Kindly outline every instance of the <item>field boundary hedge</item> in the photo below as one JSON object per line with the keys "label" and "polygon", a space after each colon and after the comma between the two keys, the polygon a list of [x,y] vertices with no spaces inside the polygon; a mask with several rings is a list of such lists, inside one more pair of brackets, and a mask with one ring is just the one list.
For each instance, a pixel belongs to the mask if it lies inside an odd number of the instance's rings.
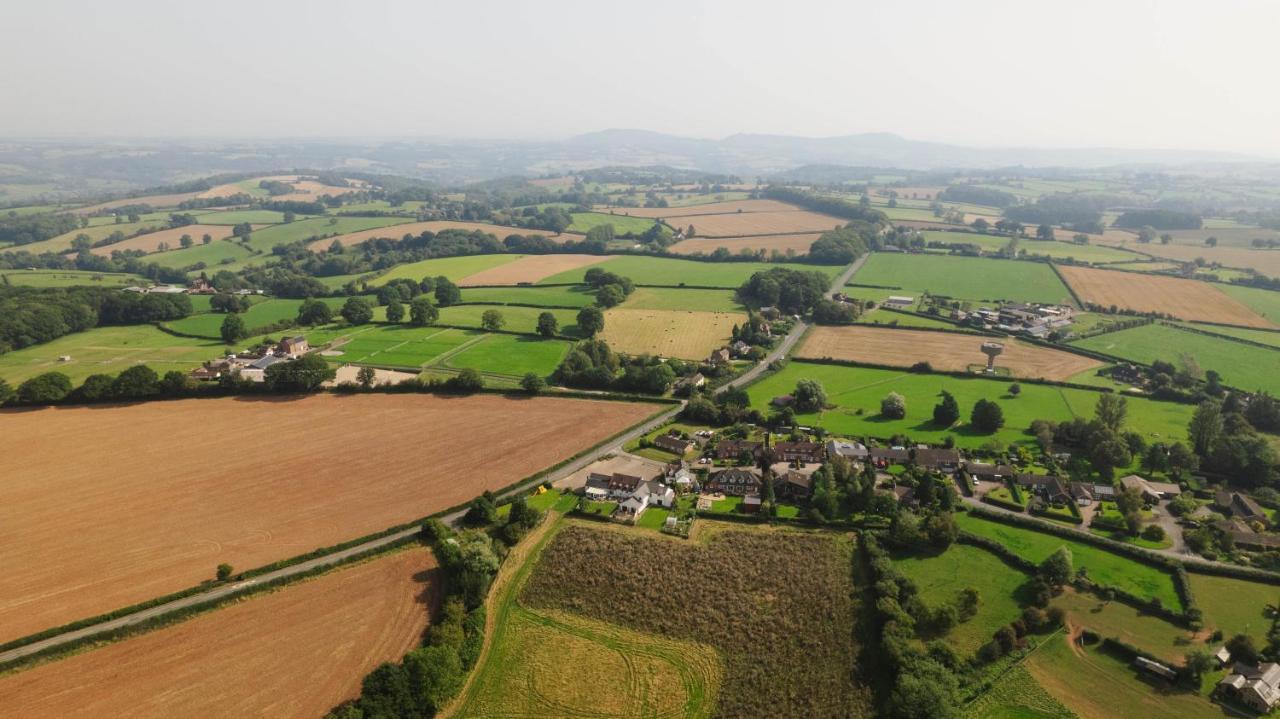
{"label": "field boundary hedge", "polygon": [[[1116,392],[1111,388],[1068,382],[1049,380],[1041,378],[1026,378],[992,375],[979,375],[957,370],[945,370],[933,369],[929,372],[916,374],[944,375],[964,379],[975,379],[999,381],[1011,383],[1053,386],[1084,390],[1105,394]],[[909,367],[848,360],[840,360],[829,358],[795,358],[792,362],[875,369],[896,371],[912,374]]]}
{"label": "field boundary hedge", "polygon": [[[1169,321],[1160,321],[1160,324],[1176,330],[1202,335],[1218,339],[1230,341],[1273,351],[1280,352],[1280,347],[1266,344],[1244,338],[1210,332],[1209,331],[1177,324]],[[1231,326],[1229,325],[1218,325],[1221,326]]]}
{"label": "field boundary hedge", "polygon": [[1051,267],[1054,273],[1066,288],[1078,307],[1085,309],[1086,305],[1077,293],[1075,289],[1067,279],[1061,272],[1056,262],[1050,261],[1047,264]]}

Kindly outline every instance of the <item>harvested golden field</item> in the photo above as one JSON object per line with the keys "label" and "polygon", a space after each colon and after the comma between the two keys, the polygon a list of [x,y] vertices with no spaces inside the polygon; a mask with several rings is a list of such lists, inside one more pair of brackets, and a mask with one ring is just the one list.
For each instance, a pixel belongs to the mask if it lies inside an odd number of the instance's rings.
{"label": "harvested golden field", "polygon": [[30,718],[99,717],[320,717],[338,703],[358,696],[362,677],[383,661],[395,661],[419,642],[437,586],[435,560],[429,551],[416,547],[345,568],[136,637],[0,678],[0,701],[8,715]]}
{"label": "harvested golden field", "polygon": [[[209,234],[215,242],[231,236],[233,227],[226,225],[204,225],[196,224],[166,229],[129,238],[120,242],[93,248],[89,250],[91,254],[108,257],[115,251],[138,250],[148,253],[159,252],[161,244],[165,244],[168,250],[181,249],[181,236],[190,234],[195,246],[201,245],[203,234]],[[264,225],[253,225],[254,230],[259,229]]]}
{"label": "harvested golden field", "polygon": [[551,276],[579,268],[601,263],[609,258],[597,255],[575,254],[555,254],[551,255],[531,255],[484,270],[457,281],[462,286],[495,285],[512,285],[522,283],[534,283]]}
{"label": "harvested golden field", "polygon": [[[795,355],[800,358],[832,359],[908,367],[918,362],[929,362],[934,369],[950,371],[966,371],[970,365],[986,363],[986,357],[981,351],[981,344],[992,339],[983,336],[920,330],[894,329],[865,326],[818,326],[812,330]],[[1000,341],[1004,346],[1004,353],[997,358],[996,366],[1008,368],[1014,376],[1063,380],[1097,367],[1104,363],[1079,355],[1040,347],[1009,339]]]}
{"label": "harvested golden field", "polygon": [[77,215],[87,215],[128,205],[146,204],[158,209],[175,207],[182,202],[199,196],[200,192],[188,192],[162,195],[156,195],[121,199],[100,203],[73,210]]}
{"label": "harvested golden field", "polygon": [[654,413],[652,405],[554,398],[512,399],[487,394],[463,398],[413,394],[165,401],[131,405],[0,411],[0,453],[7,465],[0,489],[0,564],[5,570],[0,600],[0,642],[196,585],[212,577],[219,562],[248,569],[356,538],[463,503],[486,489],[498,489],[560,461]]}
{"label": "harvested golden field", "polygon": [[354,246],[375,238],[400,239],[406,234],[417,235],[429,231],[435,233],[451,229],[470,231],[479,231],[491,234],[501,240],[513,234],[529,235],[536,234],[543,235],[556,242],[579,241],[586,239],[584,235],[568,232],[556,235],[541,231],[482,223],[438,220],[434,221],[412,222],[350,233],[314,241],[307,248],[316,252],[325,252],[335,240],[339,242],[345,247]]}
{"label": "harvested golden field", "polygon": [[293,186],[294,192],[271,197],[272,201],[290,201],[309,202],[317,200],[321,197],[327,195],[336,197],[365,189],[364,187],[356,186],[344,187],[329,185],[314,180],[300,179],[296,176],[291,178],[267,178],[287,182]]}
{"label": "harvested golden field", "polygon": [[681,207],[654,208],[608,207],[597,208],[597,211],[647,218],[669,218],[705,215],[769,212],[803,212],[802,208],[791,204],[774,200],[758,199],[756,200],[742,200]]}
{"label": "harvested golden field", "polygon": [[1276,326],[1255,313],[1247,306],[1208,283],[1185,279],[1071,266],[1058,266],[1059,271],[1081,300],[1106,307],[1112,305],[1141,312],[1161,312],[1186,320],[1212,322],[1250,327],[1270,328]]}
{"label": "harvested golden field", "polygon": [[1135,243],[1128,247],[1156,257],[1183,262],[1192,262],[1199,258],[1211,263],[1217,263],[1226,267],[1255,270],[1264,275],[1272,277],[1280,277],[1280,251],[1239,247],[1209,247],[1177,244],[1161,245],[1154,243],[1147,245],[1139,245]]}
{"label": "harvested golden field", "polygon": [[199,197],[203,199],[218,199],[231,197],[240,194],[246,194],[246,190],[237,183],[229,183],[210,188],[210,189],[200,193]]}
{"label": "harvested golden field", "polygon": [[730,340],[733,325],[744,323],[747,317],[744,313],[708,312],[704,311],[670,311],[614,308],[605,311],[605,329],[599,336],[617,351],[630,354],[648,354],[694,360],[707,358],[712,351],[725,345]]}
{"label": "harvested golden field", "polygon": [[766,235],[751,237],[729,238],[696,238],[679,242],[667,249],[673,253],[689,255],[697,253],[710,254],[722,246],[734,255],[745,249],[754,252],[762,250],[769,254],[776,250],[785,254],[789,250],[798,255],[806,255],[814,241],[820,237],[820,232],[806,234]]}
{"label": "harvested golden field", "polygon": [[848,222],[837,217],[806,211],[791,211],[787,212],[765,212],[711,215],[670,219],[679,229],[695,228],[695,237],[735,237],[810,232],[823,232],[843,226]]}

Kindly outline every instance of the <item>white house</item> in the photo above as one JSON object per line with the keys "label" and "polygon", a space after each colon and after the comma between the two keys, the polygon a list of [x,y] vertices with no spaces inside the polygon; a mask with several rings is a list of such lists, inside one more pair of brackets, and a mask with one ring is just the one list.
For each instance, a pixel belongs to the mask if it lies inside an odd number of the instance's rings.
{"label": "white house", "polygon": [[899,309],[904,309],[908,308],[915,303],[914,298],[909,296],[891,296],[884,300],[882,304],[887,307]]}
{"label": "white house", "polygon": [[643,481],[635,488],[634,492],[620,503],[617,512],[623,518],[637,520],[649,506],[656,506],[669,508],[673,506],[675,501],[675,492],[669,487],[655,481]]}

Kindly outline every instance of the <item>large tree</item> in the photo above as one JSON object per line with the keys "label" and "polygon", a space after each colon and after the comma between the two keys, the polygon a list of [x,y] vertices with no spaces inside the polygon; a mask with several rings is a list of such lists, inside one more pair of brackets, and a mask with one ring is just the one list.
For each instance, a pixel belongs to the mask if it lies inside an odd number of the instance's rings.
{"label": "large tree", "polygon": [[371,321],[373,317],[373,309],[369,302],[361,297],[349,297],[342,307],[341,314],[348,324],[355,325],[360,325],[365,324]]}
{"label": "large tree", "polygon": [[417,326],[425,326],[433,324],[438,318],[439,314],[438,310],[426,294],[414,298],[410,304],[409,316],[411,324]]}
{"label": "large tree", "polygon": [[230,313],[225,316],[220,328],[220,334],[223,341],[228,345],[233,344],[248,336],[248,330],[242,317],[238,314]]}
{"label": "large tree", "polygon": [[604,316],[600,309],[595,307],[585,307],[577,313],[577,325],[580,331],[587,337],[593,337],[604,329]]}
{"label": "large tree", "polygon": [[1004,424],[1004,418],[1002,409],[996,402],[985,399],[979,399],[975,404],[971,413],[970,424],[979,431],[990,434],[1000,429]]}
{"label": "large tree", "polygon": [[954,397],[950,392],[943,390],[941,393],[942,397],[941,401],[933,408],[933,422],[942,427],[949,427],[955,423],[960,417],[960,409]]}
{"label": "large tree", "polygon": [[818,412],[827,404],[827,395],[822,385],[816,380],[804,378],[798,381],[793,393],[793,406],[797,412]]}

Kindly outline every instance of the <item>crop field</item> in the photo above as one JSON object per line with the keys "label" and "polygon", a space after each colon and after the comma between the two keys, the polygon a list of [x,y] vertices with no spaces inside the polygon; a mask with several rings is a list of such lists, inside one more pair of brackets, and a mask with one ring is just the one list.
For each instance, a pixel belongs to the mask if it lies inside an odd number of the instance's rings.
{"label": "crop field", "polygon": [[387,227],[392,225],[405,224],[405,217],[315,217],[310,219],[296,221],[292,223],[276,225],[253,232],[249,244],[252,248],[269,253],[274,246],[317,238],[329,238],[330,243],[332,237],[370,229]]}
{"label": "crop field", "polygon": [[1236,285],[1220,284],[1215,286],[1229,296],[1249,307],[1252,311],[1266,320],[1274,327],[1280,326],[1280,292]]}
{"label": "crop field", "polygon": [[643,287],[637,288],[622,306],[628,309],[683,310],[718,312],[745,312],[746,308],[735,299],[733,291],[725,290],[691,289],[683,288],[652,288]]}
{"label": "crop field", "polygon": [[[974,364],[986,365],[987,358],[981,351],[982,345],[994,338],[954,332],[939,332],[923,330],[899,330],[866,326],[819,326],[811,330],[795,355],[800,358],[833,359],[909,367],[918,362],[926,361],[935,369],[950,371],[964,371]],[[996,360],[996,365],[1011,371],[1014,376],[1063,380],[1101,366],[1101,362],[1083,356],[1028,344],[1010,339],[997,339],[1004,347],[1004,352]]]}
{"label": "crop field", "polygon": [[600,264],[603,260],[602,256],[582,254],[521,255],[518,260],[489,268],[467,276],[459,280],[459,284],[470,285],[513,285],[523,283],[535,283],[552,276]]}
{"label": "crop field", "polygon": [[585,233],[597,226],[612,225],[616,235],[630,234],[639,235],[649,230],[655,224],[654,220],[620,214],[612,214],[601,212],[580,212],[571,214],[572,224],[568,227],[569,231],[579,233]]}
{"label": "crop field", "polygon": [[88,236],[92,242],[104,239],[118,231],[127,236],[142,230],[148,230],[159,229],[167,226],[167,222],[162,220],[154,221],[142,221],[134,223],[108,224],[77,229],[43,241],[5,248],[4,251],[22,251],[34,254],[41,254],[47,252],[65,253],[71,251],[72,242],[74,238],[82,234]]}
{"label": "crop field", "polygon": [[531,372],[543,377],[549,376],[558,366],[570,349],[571,343],[559,340],[501,334],[489,334],[481,341],[468,344],[457,353],[449,355],[442,365],[458,369],[471,368],[486,373],[499,374],[519,378]]}
{"label": "crop field", "polygon": [[1221,629],[1227,638],[1242,633],[1251,635],[1260,644],[1264,646],[1271,622],[1267,607],[1280,604],[1280,586],[1191,572],[1189,576],[1193,595],[1199,608],[1203,611],[1206,628]]}
{"label": "crop field", "polygon": [[571,233],[564,233],[557,235],[543,231],[497,225],[484,223],[435,220],[437,221],[409,222],[353,232],[315,241],[307,246],[313,251],[326,252],[335,240],[345,247],[354,246],[376,238],[401,240],[406,234],[416,236],[426,232],[438,233],[445,230],[479,231],[493,235],[500,241],[511,235],[527,235],[538,234],[559,242],[584,239],[584,236]]}
{"label": "crop field", "polygon": [[[803,211],[801,207],[774,200],[758,199],[684,205],[679,207],[657,208],[612,208],[612,212],[643,218],[655,218],[659,219],[680,218],[707,215],[791,212]],[[687,226],[685,220],[673,224]]]}
{"label": "crop field", "polygon": [[1021,302],[1061,303],[1072,304],[1070,292],[1048,264],[1037,262],[939,255],[872,253],[852,279],[854,283],[900,288],[909,292],[924,292],[958,299],[979,300],[1007,300]]}
{"label": "crop field", "polygon": [[760,212],[689,216],[668,219],[668,224],[674,224],[677,229],[687,230],[691,225],[695,230],[695,237],[739,237],[755,235],[768,235],[821,232],[844,226],[848,222],[837,217],[804,210],[791,210],[779,212]]}
{"label": "crop field", "polygon": [[[1053,600],[1053,605],[1060,607],[1067,612],[1068,621],[1075,627],[1088,628],[1103,637],[1117,638],[1165,660],[1175,663],[1181,663],[1186,653],[1191,650],[1192,633],[1149,613],[1144,612],[1118,601],[1107,602],[1093,594],[1069,589]],[[1198,605],[1202,595],[1195,594]]]}
{"label": "crop field", "polygon": [[148,233],[127,239],[120,242],[90,249],[91,254],[108,257],[115,251],[138,250],[148,253],[161,251],[160,245],[164,244],[170,249],[181,249],[180,238],[184,235],[189,235],[195,245],[200,245],[204,234],[209,234],[215,242],[231,235],[232,227],[222,225],[207,225],[198,224],[166,229]]}
{"label": "crop field", "polygon": [[536,333],[537,319],[542,312],[549,312],[557,318],[560,334],[573,336],[578,334],[576,323],[577,311],[573,310],[517,306],[456,305],[448,307],[439,308],[438,324],[474,328],[482,328],[482,315],[487,310],[496,310],[502,316],[504,323],[501,329],[508,331],[530,334]]}
{"label": "crop field", "polygon": [[1017,666],[1000,676],[994,685],[967,707],[962,716],[968,719],[1077,719],[1077,715],[1048,693],[1023,666]]}
{"label": "crop field", "polygon": [[1150,245],[1137,245],[1145,252],[1157,257],[1183,262],[1193,262],[1199,259],[1229,267],[1244,269],[1253,269],[1264,275],[1271,277],[1280,277],[1280,251],[1245,247],[1218,246],[1212,247],[1178,244],[1162,245],[1154,243]]}
{"label": "crop field", "polygon": [[1158,323],[1104,334],[1071,343],[1076,346],[1118,356],[1144,364],[1159,360],[1168,361],[1179,367],[1183,356],[1190,356],[1201,369],[1219,371],[1225,384],[1247,391],[1265,390],[1274,395],[1280,393],[1280,377],[1275,370],[1280,366],[1280,348],[1273,350],[1230,340],[1218,338]]}
{"label": "crop field", "polygon": [[310,345],[319,346],[329,342],[333,343],[324,356],[336,362],[394,366],[416,369],[465,344],[478,341],[483,337],[482,333],[458,329],[435,327],[412,327],[404,325],[368,325],[354,329],[342,327],[336,329],[322,328],[304,332]]}
{"label": "crop field", "polygon": [[1155,689],[1124,661],[1092,647],[1075,647],[1063,632],[1050,638],[1030,656],[1023,666],[1046,691],[1079,716],[1088,719],[1101,719],[1105,717],[1177,717],[1181,719],[1222,719],[1224,711],[1195,693]]}
{"label": "crop field", "polygon": [[581,286],[534,287],[520,286],[508,287],[465,287],[461,289],[462,302],[474,303],[533,305],[547,307],[584,307],[595,303],[595,294],[587,287]]}
{"label": "crop field", "polygon": [[[175,337],[149,325],[101,327],[63,336],[49,342],[6,353],[0,355],[0,376],[14,386],[35,375],[51,371],[61,372],[77,384],[89,375],[98,373],[115,374],[137,363],[145,363],[162,375],[169,370],[189,370],[199,366],[205,360],[222,356],[227,351],[221,341]],[[62,356],[70,357],[69,361],[59,361]]]}
{"label": "crop field", "polygon": [[858,649],[853,636],[857,607],[852,580],[850,539],[838,535],[779,531],[718,530],[704,542],[684,543],[644,533],[572,524],[562,529],[544,549],[519,597],[522,605],[536,613],[561,612],[681,641],[693,636],[717,650],[723,661],[723,684],[714,714],[723,717],[856,717],[870,715],[868,691],[856,681]]}
{"label": "crop field", "polygon": [[734,255],[741,254],[744,250],[752,253],[763,251],[769,254],[775,251],[785,254],[798,255],[807,255],[812,245],[821,235],[820,233],[804,233],[800,234],[765,235],[733,238],[707,238],[699,237],[679,242],[668,248],[670,252],[687,255],[700,254],[710,255],[719,248],[724,248]]}
{"label": "crop field", "polygon": [[[270,210],[229,210],[225,211],[199,213],[198,217],[201,224],[230,225],[245,223],[260,225],[280,224],[284,222],[284,213]],[[309,219],[309,215],[298,215],[295,220]]]}
{"label": "crop field", "polygon": [[1156,312],[1165,313],[1180,319],[1266,328],[1276,326],[1257,314],[1243,303],[1220,290],[1217,285],[1180,278],[1132,273],[1121,275],[1105,270],[1062,265],[1059,270],[1082,300],[1105,307],[1111,306],[1143,312]]}
{"label": "crop field", "polygon": [[65,287],[82,285],[95,286],[118,286],[122,287],[147,282],[143,277],[122,273],[103,273],[87,271],[63,270],[5,270],[0,273],[0,284],[27,287]]}
{"label": "crop field", "polygon": [[375,288],[394,279],[408,279],[419,281],[426,277],[445,276],[456,283],[464,278],[478,273],[484,270],[515,261],[525,256],[516,254],[495,254],[439,258],[424,260],[417,262],[397,265],[368,283]]}
{"label": "crop field", "polygon": [[[885,438],[902,433],[918,441],[938,442],[953,434],[959,447],[978,447],[993,439],[1003,443],[1031,443],[1033,438],[1025,432],[1032,420],[1039,418],[1067,420],[1075,416],[1092,417],[1100,392],[1025,383],[1017,399],[1007,394],[1009,382],[977,377],[966,378],[892,370],[823,365],[794,360],[783,369],[747,388],[754,407],[768,413],[771,399],[792,392],[800,378],[816,379],[825,387],[831,407],[821,412],[796,415],[801,424],[822,426],[830,432],[857,437]],[[1190,406],[1129,397],[1127,429],[1167,442],[1183,439],[1192,410]],[[1004,411],[1005,427],[993,434],[981,434],[968,425],[969,412],[978,399],[996,400]],[[932,410],[943,388],[954,395],[961,409],[962,422],[948,430],[932,423]],[[903,420],[891,420],[880,415],[880,401],[892,391],[905,397],[907,413]]]}
{"label": "crop field", "polygon": [[[1048,256],[1056,260],[1072,258],[1078,261],[1092,263],[1107,263],[1133,261],[1141,258],[1134,253],[1106,246],[1090,245],[1077,245],[1073,243],[1054,241],[1042,241],[1020,238],[1017,247],[1019,251],[1024,251],[1030,255],[1041,255]],[[940,242],[978,245],[985,252],[995,253],[1007,246],[1010,241],[1010,237],[970,233],[935,231],[923,231],[922,234],[926,242]]]}
{"label": "crop field", "polygon": [[997,541],[1018,555],[1038,564],[1062,547],[1067,547],[1072,552],[1075,570],[1086,567],[1090,579],[1099,584],[1121,588],[1145,598],[1159,598],[1165,607],[1181,611],[1182,603],[1175,589],[1171,572],[1080,542],[1066,539],[1055,535],[985,519],[969,514],[960,514],[955,517],[960,528]]}
{"label": "crop field", "polygon": [[[613,273],[630,278],[637,285],[677,287],[678,286],[722,288],[738,288],[754,273],[780,267],[801,271],[819,272],[829,277],[835,277],[840,271],[839,267],[809,265],[789,263],[739,262],[709,262],[653,257],[629,256],[606,257],[598,266]],[[564,272],[544,278],[541,284],[579,284],[583,282],[585,268]]]}
{"label": "crop field", "polygon": [[244,262],[254,258],[255,253],[241,244],[230,239],[205,244],[198,243],[192,247],[184,249],[177,249],[147,257],[147,261],[166,267],[175,268],[183,268],[190,267],[202,262],[206,265],[209,275],[227,267],[225,261]]}
{"label": "crop field", "polygon": [[429,551],[417,547],[337,570],[273,592],[248,599],[171,626],[0,678],[0,699],[9,714],[26,717],[129,717],[226,716],[319,717],[338,703],[359,695],[361,678],[383,661],[395,661],[418,644],[436,591],[435,560]]}
{"label": "crop field", "polygon": [[603,339],[616,351],[631,354],[648,354],[694,360],[702,359],[729,341],[733,325],[742,324],[747,318],[745,313],[648,310],[613,308],[604,313],[605,327],[599,338]]}
{"label": "crop field", "polygon": [[156,208],[162,208],[175,207],[183,201],[194,198],[200,194],[196,192],[187,192],[162,195],[156,195],[119,199],[78,208],[74,212],[80,215],[87,215],[128,205],[146,204]]}
{"label": "crop field", "polygon": [[[0,492],[7,519],[0,529],[0,559],[6,568],[6,602],[0,608],[0,639],[9,639],[182,589],[211,578],[219,562],[247,569],[369,534],[467,501],[485,489],[497,489],[554,464],[655,413],[653,405],[551,398],[510,399],[494,395],[448,397],[414,394],[187,400],[106,407],[3,411],[0,450],[11,465]],[[190,426],[192,441],[174,443],[188,419],[199,416],[199,427]]]}
{"label": "crop field", "polygon": [[967,545],[954,544],[941,555],[912,555],[894,558],[895,566],[917,585],[921,597],[931,609],[954,601],[961,590],[971,587],[979,590],[980,602],[977,614],[971,619],[955,626],[944,639],[963,657],[972,657],[982,645],[990,641],[995,631],[1020,616],[1022,608],[1018,598],[1019,589],[1029,581],[1027,576],[1005,564],[1002,560],[986,550]]}

